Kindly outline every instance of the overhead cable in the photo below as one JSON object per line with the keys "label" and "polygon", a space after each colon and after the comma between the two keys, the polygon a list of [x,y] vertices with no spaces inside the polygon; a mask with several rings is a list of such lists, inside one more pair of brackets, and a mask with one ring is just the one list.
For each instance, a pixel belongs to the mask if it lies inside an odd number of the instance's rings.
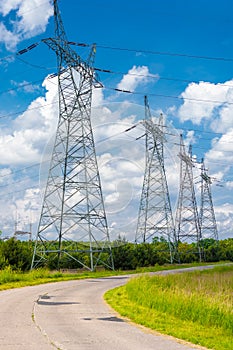
{"label": "overhead cable", "polygon": [[[175,56],[180,57],[184,57],[198,59],[211,60],[222,61],[233,62],[233,58],[221,57],[206,56],[196,55],[191,55],[184,53],[166,52],[149,50],[137,49],[124,48],[120,47],[116,47],[98,44],[96,44],[96,47],[99,48],[113,50],[125,51],[139,53],[144,53],[156,55]],[[73,45],[87,47],[93,46],[92,45],[84,43],[79,43],[71,41],[69,41],[68,44]]]}
{"label": "overhead cable", "polygon": [[190,98],[181,96],[167,95],[162,94],[150,93],[140,92],[132,91],[125,89],[116,88],[103,86],[104,90],[105,89],[111,90],[123,93],[131,94],[136,95],[143,95],[160,97],[174,99],[186,100],[190,101],[199,102],[211,103],[218,104],[224,104],[233,105],[233,102],[223,101],[214,100],[204,99]]}

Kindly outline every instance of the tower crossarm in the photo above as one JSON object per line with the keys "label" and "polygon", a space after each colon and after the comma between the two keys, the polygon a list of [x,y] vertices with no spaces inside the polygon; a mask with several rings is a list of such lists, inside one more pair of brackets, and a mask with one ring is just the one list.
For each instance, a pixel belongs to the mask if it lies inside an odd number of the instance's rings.
{"label": "tower crossarm", "polygon": [[70,47],[69,42],[66,35],[63,23],[60,12],[58,6],[58,0],[53,0],[54,10],[54,15],[55,35],[53,39],[52,37],[41,40],[50,47],[56,54],[57,57],[58,73],[59,76],[63,72],[65,67],[70,67],[74,68],[81,74],[85,73],[86,78],[89,76],[93,81],[96,85],[96,87],[102,87],[102,84],[97,81],[94,76],[94,71],[92,67],[95,53],[96,51],[96,46],[97,45],[93,44],[92,49],[89,56],[87,60],[85,61]]}
{"label": "tower crossarm", "polygon": [[[56,53],[57,57],[59,57],[60,62],[58,66],[58,75],[63,74],[68,66],[68,68],[74,68],[78,73],[83,74],[92,79],[92,83],[97,87],[103,87],[103,86],[95,77],[93,68],[83,60],[81,58],[77,53],[68,46],[68,47],[65,46],[61,44],[61,41],[55,38],[49,38],[41,40],[46,44]],[[95,46],[93,43],[92,52],[92,56],[94,56],[95,50]]]}
{"label": "tower crossarm", "polygon": [[186,154],[182,152],[181,151],[178,155],[180,159],[188,165],[188,166],[193,167],[194,167],[192,160],[189,155]]}
{"label": "tower crossarm", "polygon": [[146,129],[152,136],[155,142],[159,142],[158,141],[162,142],[166,141],[163,131],[159,126],[154,124],[152,120],[145,120],[142,122]]}
{"label": "tower crossarm", "polygon": [[206,172],[203,172],[201,175],[202,178],[206,183],[211,184],[212,184],[211,178],[208,176]]}

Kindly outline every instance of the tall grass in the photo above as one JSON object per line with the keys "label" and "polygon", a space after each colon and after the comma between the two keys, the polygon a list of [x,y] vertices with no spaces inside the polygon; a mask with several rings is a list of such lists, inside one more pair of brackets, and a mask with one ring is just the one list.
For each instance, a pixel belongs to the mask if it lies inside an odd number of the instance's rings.
{"label": "tall grass", "polygon": [[76,280],[88,278],[94,278],[111,276],[115,274],[121,274],[119,273],[112,271],[98,271],[94,272],[88,271],[76,272],[72,272],[66,271],[68,272],[51,271],[45,268],[37,269],[27,272],[15,271],[10,268],[12,267],[8,267],[3,270],[0,270],[0,290],[3,290],[11,288],[16,288],[25,286],[29,286],[46,283],[63,281],[72,280]]}
{"label": "tall grass", "polygon": [[232,286],[233,282],[233,270],[222,273],[216,272],[212,273],[201,273],[199,272],[175,275],[159,276],[150,277],[146,276],[132,280],[127,284],[126,289],[129,299],[140,305],[155,309],[165,313],[169,313],[183,320],[189,320],[200,323],[201,325],[221,327],[225,329],[233,330],[233,290]]}
{"label": "tall grass", "polygon": [[[52,282],[77,279],[92,278],[104,277],[116,275],[133,274],[135,273],[152,272],[164,270],[180,268],[180,265],[166,265],[162,266],[156,265],[149,268],[140,268],[136,270],[126,271],[104,271],[104,270],[94,272],[77,270],[75,274],[74,270],[71,274],[69,271],[64,273],[57,271],[51,271],[47,269],[43,268],[33,270],[29,272],[23,272],[14,270],[9,266],[2,270],[0,270],[0,290],[11,288],[15,288],[30,285]],[[190,267],[190,264],[185,264],[181,267]]]}
{"label": "tall grass", "polygon": [[62,278],[64,278],[65,279],[62,273],[58,272],[50,272],[50,271],[46,269],[42,269],[34,270],[30,272],[24,273],[20,271],[15,271],[10,268],[12,267],[7,267],[3,270],[0,270],[0,290],[4,290],[4,289],[20,287],[28,285],[32,285],[36,284],[49,282],[54,281],[56,281]]}
{"label": "tall grass", "polygon": [[233,348],[233,266],[225,268],[218,268],[206,271],[168,275],[144,276],[131,279],[125,286],[115,291],[111,291],[106,297],[110,302],[118,311],[136,322],[143,324],[164,333],[218,350],[229,350]]}
{"label": "tall grass", "polygon": [[[157,265],[150,268],[141,268],[136,270],[128,271],[114,271],[102,270],[93,272],[86,270],[81,270],[73,271],[69,273],[69,269],[67,272],[51,271],[47,269],[43,268],[33,270],[28,272],[16,271],[9,266],[2,270],[0,270],[0,290],[1,290],[26,286],[52,282],[72,280],[90,278],[106,277],[108,276],[129,274],[146,272],[153,271],[158,271],[165,270],[173,268],[177,268],[177,266],[169,266],[171,265],[161,266]],[[185,267],[189,267],[189,265],[182,265]]]}

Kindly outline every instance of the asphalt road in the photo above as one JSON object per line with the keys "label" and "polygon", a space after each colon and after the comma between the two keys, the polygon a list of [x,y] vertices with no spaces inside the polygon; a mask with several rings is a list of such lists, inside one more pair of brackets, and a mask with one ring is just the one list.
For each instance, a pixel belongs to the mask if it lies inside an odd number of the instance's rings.
{"label": "asphalt road", "polygon": [[170,337],[159,335],[122,319],[104,302],[103,297],[104,292],[117,286],[124,284],[127,280],[128,276],[115,277],[54,283],[3,291],[0,292],[0,350],[50,350],[54,349],[71,350],[150,350],[192,350],[194,346],[182,343]]}

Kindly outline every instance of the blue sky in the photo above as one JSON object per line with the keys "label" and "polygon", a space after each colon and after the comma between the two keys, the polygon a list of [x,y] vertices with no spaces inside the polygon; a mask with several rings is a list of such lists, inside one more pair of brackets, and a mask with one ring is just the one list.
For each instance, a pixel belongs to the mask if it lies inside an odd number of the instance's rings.
{"label": "blue sky", "polygon": [[[166,117],[169,134],[178,134],[183,131],[186,144],[192,142],[194,155],[200,160],[203,156],[210,174],[214,179],[212,189],[220,239],[232,236],[233,232],[233,72],[233,0],[162,1],[154,0],[120,0],[116,1],[94,0],[87,2],[83,0],[59,0],[59,5],[68,39],[77,43],[97,44],[95,67],[109,70],[113,73],[97,72],[105,89],[93,92],[93,121],[108,215],[113,237],[122,232],[131,240],[134,233],[143,175],[143,140],[137,144],[134,139],[142,133],[140,127],[129,135],[123,134],[125,129],[143,119],[143,96],[147,93],[151,109],[156,117],[162,112]],[[30,222],[35,233],[41,204],[40,193],[44,185],[57,114],[56,79],[47,79],[48,75],[56,72],[56,57],[40,39],[53,36],[52,6],[50,0],[5,0],[0,3],[0,67],[1,75],[0,98],[0,189],[2,193],[0,221],[4,236],[12,235],[15,229],[28,230]],[[177,197],[177,175],[173,176],[172,163],[178,169],[177,147],[178,137],[168,135],[167,149],[168,179],[174,209]],[[21,55],[16,54],[35,43],[39,43],[37,47]],[[78,53],[85,58],[90,47],[83,48],[77,47]],[[115,92],[114,88],[130,90],[132,94]],[[128,144],[133,147],[132,158],[128,151]],[[130,175],[134,179],[130,185],[126,182]],[[108,144],[102,141],[105,137],[110,137]],[[117,133],[122,133],[116,138],[112,137]],[[128,227],[126,221],[132,223]],[[199,188],[197,183],[197,198]]]}

